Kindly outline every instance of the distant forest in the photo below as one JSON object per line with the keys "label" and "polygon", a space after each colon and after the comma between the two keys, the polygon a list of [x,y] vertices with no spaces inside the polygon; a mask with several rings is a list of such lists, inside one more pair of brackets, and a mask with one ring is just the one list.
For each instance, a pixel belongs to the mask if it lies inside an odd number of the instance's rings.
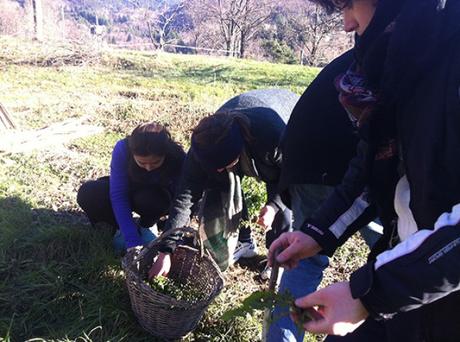
{"label": "distant forest", "polygon": [[216,54],[242,58],[250,58],[290,64],[323,65],[352,45],[353,37],[342,32],[341,18],[338,14],[327,15],[322,9],[306,0],[159,0],[0,0],[0,34],[33,37],[39,33],[39,39],[50,40],[91,40],[99,43],[135,49],[152,49],[180,53]]}

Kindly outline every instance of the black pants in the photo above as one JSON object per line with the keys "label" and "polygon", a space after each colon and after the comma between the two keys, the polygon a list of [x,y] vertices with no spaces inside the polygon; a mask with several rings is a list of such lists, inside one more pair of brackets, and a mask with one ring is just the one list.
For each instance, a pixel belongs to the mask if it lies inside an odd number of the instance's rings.
{"label": "black pants", "polygon": [[[84,183],[80,188],[77,195],[77,201],[79,205],[84,211],[93,225],[99,222],[104,222],[112,225],[115,229],[119,228],[114,215],[111,203],[109,191],[109,177],[104,177],[97,180]],[[139,226],[144,227],[151,227],[158,219],[167,214],[171,202],[171,198],[169,194],[164,188],[154,185],[132,184],[132,192],[130,193],[131,209],[140,216]]]}

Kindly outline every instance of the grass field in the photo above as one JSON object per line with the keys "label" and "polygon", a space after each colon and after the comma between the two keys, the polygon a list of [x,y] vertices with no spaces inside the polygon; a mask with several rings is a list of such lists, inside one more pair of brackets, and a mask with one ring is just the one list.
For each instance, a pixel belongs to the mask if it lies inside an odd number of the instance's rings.
{"label": "grass field", "polygon": [[[175,138],[187,147],[190,129],[202,117],[210,113],[227,99],[246,90],[269,87],[284,87],[301,94],[317,73],[316,69],[232,59],[123,51],[95,51],[88,47],[82,48],[86,54],[83,59],[70,48],[0,38],[0,100],[13,114],[13,118],[21,129],[37,129],[68,118],[87,117],[88,122],[105,127],[103,133],[44,150],[24,154],[2,155],[0,161],[0,341],[155,341],[139,327],[131,311],[119,259],[113,254],[109,229],[93,229],[75,203],[76,192],[82,181],[107,175],[113,144],[133,129],[138,123],[154,119],[167,124]],[[258,265],[244,264],[232,267],[226,274],[226,288],[209,309],[196,331],[187,337],[186,341],[258,341],[260,334],[262,316],[256,315],[226,323],[219,320],[220,315],[251,292],[266,285],[257,281]],[[358,239],[340,249],[325,277],[325,283],[345,278],[349,272],[363,262],[366,250]],[[245,184],[251,192],[253,209],[262,202],[264,194],[254,182]],[[315,341],[320,337],[308,336],[306,340]]]}

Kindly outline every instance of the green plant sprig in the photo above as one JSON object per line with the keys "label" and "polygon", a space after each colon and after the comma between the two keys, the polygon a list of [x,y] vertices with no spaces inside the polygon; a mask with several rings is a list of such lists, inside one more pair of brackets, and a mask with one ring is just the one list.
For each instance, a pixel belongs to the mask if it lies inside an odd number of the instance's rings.
{"label": "green plant sprig", "polygon": [[156,291],[181,301],[196,302],[203,299],[203,295],[193,284],[188,282],[182,283],[176,281],[170,278],[163,276],[157,276],[146,282],[149,286]]}
{"label": "green plant sprig", "polygon": [[[280,306],[289,307],[289,313],[293,315],[297,318],[296,324],[298,329],[302,331],[302,326],[309,321],[315,319],[309,311],[298,307],[295,304],[295,298],[289,292],[281,293],[277,293],[270,291],[256,291],[243,300],[240,306],[225,312],[221,317],[223,321],[228,321],[236,317],[243,317],[247,314],[251,314],[255,310],[263,310],[267,309],[272,310],[275,306]],[[273,318],[274,320],[282,318],[281,316]]]}
{"label": "green plant sprig", "polygon": [[222,318],[225,322],[235,317],[241,316],[244,317],[247,313],[251,313],[255,310],[273,309],[275,305],[286,306],[291,306],[294,302],[294,297],[289,293],[276,293],[269,291],[256,291],[243,300],[243,301],[239,307],[229,310],[223,314]]}

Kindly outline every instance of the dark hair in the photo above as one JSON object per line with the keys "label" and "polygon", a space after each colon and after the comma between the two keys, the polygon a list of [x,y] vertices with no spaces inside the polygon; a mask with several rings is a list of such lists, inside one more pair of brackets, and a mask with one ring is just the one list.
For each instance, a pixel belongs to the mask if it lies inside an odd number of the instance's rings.
{"label": "dark hair", "polygon": [[192,137],[194,142],[202,146],[208,146],[219,142],[227,136],[234,123],[238,124],[241,130],[245,142],[249,142],[254,139],[250,133],[250,121],[245,115],[237,111],[226,111],[220,111],[210,116],[203,118],[193,130]]}
{"label": "dark hair", "polygon": [[146,156],[154,155],[159,156],[165,156],[173,149],[175,149],[178,144],[174,141],[173,141],[169,132],[163,125],[155,122],[139,124],[128,137],[128,144],[130,151],[133,155]]}
{"label": "dark hair", "polygon": [[164,156],[165,160],[159,171],[163,176],[167,178],[180,173],[185,154],[183,147],[173,140],[168,130],[162,125],[156,122],[150,122],[138,125],[127,139],[129,151],[131,156],[130,158],[129,173],[133,179],[140,181],[148,172],[138,167],[134,160],[133,155],[144,156]]}
{"label": "dark hair", "polygon": [[328,14],[332,14],[332,13],[341,11],[345,8],[349,6],[351,6],[353,0],[308,0],[320,6],[325,9],[325,10]]}

